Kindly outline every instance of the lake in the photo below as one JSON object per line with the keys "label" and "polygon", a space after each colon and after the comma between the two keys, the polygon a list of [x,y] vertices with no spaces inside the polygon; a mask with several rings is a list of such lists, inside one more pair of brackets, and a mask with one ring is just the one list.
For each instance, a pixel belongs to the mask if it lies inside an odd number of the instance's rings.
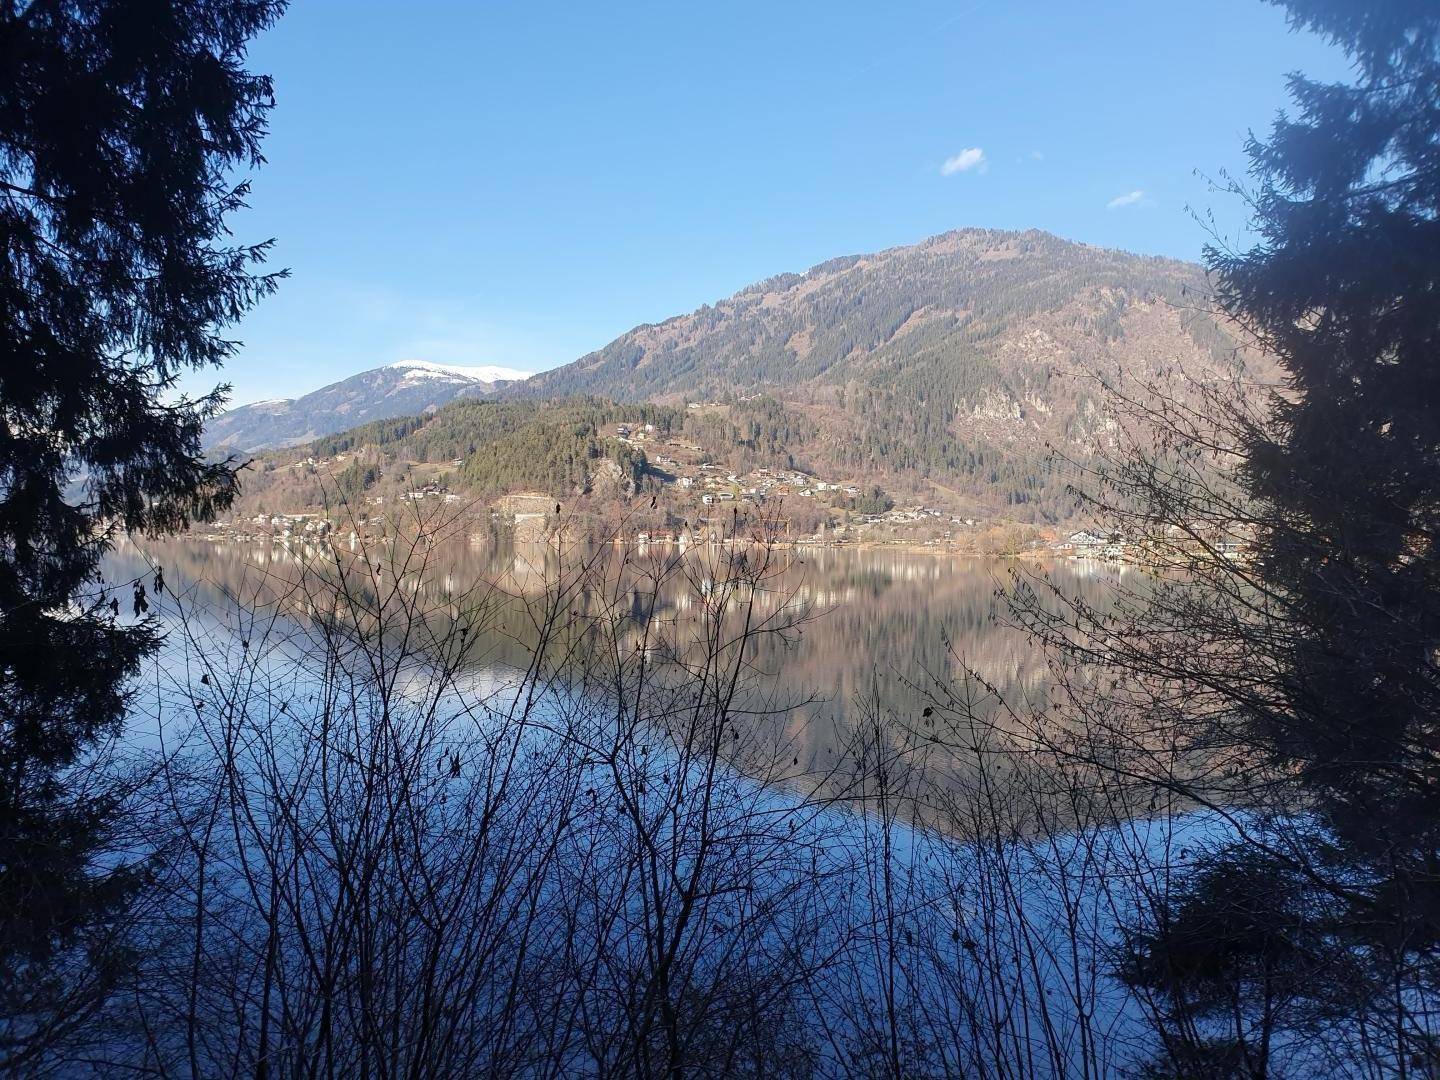
{"label": "lake", "polygon": [[[833,1032],[819,1071],[840,1075],[886,1024],[950,1033],[924,1043],[925,1075],[995,1074],[1057,1076],[1114,1073],[1143,1036],[1144,1009],[1105,972],[1117,912],[1150,882],[1157,853],[1197,840],[1206,825],[1087,803],[1084,790],[986,749],[958,725],[933,738],[939,716],[980,718],[996,695],[1039,706],[1050,684],[1045,658],[995,614],[1010,571],[1047,575],[1099,607],[1128,570],[1077,563],[1026,566],[887,550],[590,547],[573,549],[458,543],[340,547],[125,541],[103,568],[128,617],[131,585],[142,580],[169,638],[137,682],[135,738],[175,805],[176,851],[204,850],[206,873],[177,861],[167,909],[187,942],[193,910],[223,894],[203,955],[223,1001],[267,953],[272,909],[284,911],[287,995],[332,1000],[328,967],[311,988],[308,956],[333,934],[380,935],[397,994],[462,985],[455,972],[481,980],[454,1012],[486,1033],[511,984],[535,987],[534,1001],[619,1001],[656,939],[679,942],[688,978],[710,999],[754,1003],[767,987],[806,983],[783,1023]],[[696,667],[714,626],[745,685],[734,709],[718,710],[717,668]],[[926,707],[948,688],[978,686],[974,711]],[[561,626],[548,637],[557,659],[539,679],[529,665],[551,614]],[[611,653],[598,678],[565,679],[597,647]],[[545,685],[541,706],[513,708],[537,681]],[[543,1014],[539,1029],[568,1031],[569,1020]],[[427,676],[440,669],[455,692],[437,691]],[[603,676],[621,671],[612,695]]]}
{"label": "lake", "polygon": [[[802,772],[828,774],[865,719],[888,728],[910,730],[940,688],[960,686],[968,671],[1008,701],[1041,704],[1050,679],[1045,658],[1022,633],[1006,625],[996,595],[1014,574],[1046,574],[1063,590],[1100,606],[1117,581],[1136,572],[1120,566],[1077,561],[1035,564],[880,549],[804,547],[770,551],[753,596],[755,618],[771,622],[747,644],[745,697],[758,722],[780,729]],[[706,597],[730,556],[720,549],[586,547],[563,555],[546,545],[440,543],[417,552],[298,544],[216,544],[198,541],[124,542],[103,569],[110,584],[153,578],[154,566],[163,567],[170,596],[161,599],[158,611],[173,614],[177,595],[192,623],[203,621],[209,633],[224,633],[245,612],[263,610],[298,628],[327,608],[338,566],[365,567],[367,595],[402,578],[406,593],[432,613],[456,611],[463,604],[489,606],[466,650],[464,664],[480,679],[524,672],[538,641],[532,612],[570,568],[588,559],[595,576],[568,601],[571,611],[619,613],[635,646],[673,658],[692,648]],[[128,586],[117,594],[128,608]]]}

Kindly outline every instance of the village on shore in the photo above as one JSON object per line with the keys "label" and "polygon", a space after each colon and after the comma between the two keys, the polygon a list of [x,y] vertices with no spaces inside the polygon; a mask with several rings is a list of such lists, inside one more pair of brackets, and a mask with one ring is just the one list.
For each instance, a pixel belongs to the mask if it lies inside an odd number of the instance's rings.
{"label": "village on shore", "polygon": [[[579,521],[550,492],[507,493],[486,504],[450,487],[448,479],[462,465],[416,467],[413,485],[389,494],[366,494],[362,506],[253,513],[195,528],[191,539],[241,543],[349,543],[353,546],[386,541],[402,528],[442,517],[450,528],[463,517],[471,543],[504,538],[529,543],[602,538],[614,543],[664,546],[764,541],[785,546],[890,547],[959,555],[1072,559],[1127,564],[1156,563],[1158,549],[1205,548],[1226,558],[1243,559],[1250,546],[1242,528],[1211,529],[1209,536],[1171,534],[1167,541],[1133,537],[1104,527],[1062,529],[1000,519],[966,516],[921,502],[901,506],[882,488],[821,477],[797,468],[758,467],[741,472],[711,460],[700,446],[681,437],[659,434],[653,425],[618,423],[604,434],[613,442],[644,454],[647,472],[661,492],[650,499],[650,509],[664,512],[615,517],[608,521]],[[305,458],[282,467],[334,475],[357,455],[343,452],[326,459]]]}

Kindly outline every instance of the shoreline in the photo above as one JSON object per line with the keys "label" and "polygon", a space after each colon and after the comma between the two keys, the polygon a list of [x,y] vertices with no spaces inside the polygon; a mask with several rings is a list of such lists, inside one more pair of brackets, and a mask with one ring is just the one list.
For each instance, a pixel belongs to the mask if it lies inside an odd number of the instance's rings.
{"label": "shoreline", "polygon": [[[942,544],[908,540],[881,541],[877,540],[831,542],[808,540],[762,540],[745,537],[739,540],[740,546],[767,546],[777,550],[840,552],[889,552],[907,555],[994,562],[1069,563],[1120,568],[1143,568],[1146,564],[1134,560],[1092,558],[1070,555],[1044,548],[1015,552],[989,552]],[[246,547],[349,547],[353,549],[394,544],[395,537],[357,537],[343,539],[332,534],[327,536],[258,536],[251,534],[228,535],[191,530],[173,537],[181,542]],[[599,540],[587,538],[584,542],[596,546],[609,546],[638,549],[682,547],[686,550],[738,546],[735,538],[686,543],[671,539],[637,541],[618,538]],[[553,538],[512,539],[507,542],[517,546],[534,547],[554,546]],[[469,546],[483,546],[487,541],[470,537]]]}

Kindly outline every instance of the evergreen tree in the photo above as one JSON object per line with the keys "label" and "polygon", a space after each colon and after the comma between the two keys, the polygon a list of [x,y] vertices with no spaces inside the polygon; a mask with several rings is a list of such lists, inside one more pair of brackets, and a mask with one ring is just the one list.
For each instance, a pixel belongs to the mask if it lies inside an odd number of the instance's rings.
{"label": "evergreen tree", "polygon": [[223,362],[235,348],[220,332],[277,283],[257,270],[267,247],[230,245],[224,221],[247,195],[234,172],[258,165],[272,85],[244,68],[246,42],[278,17],[284,0],[3,0],[0,4],[0,485],[0,1014],[0,1059],[15,1066],[84,1015],[122,959],[112,925],[137,876],[123,860],[98,858],[114,828],[115,796],[80,777],[100,738],[118,728],[126,705],[125,683],[158,636],[145,611],[160,582],[139,583],[123,597],[127,619],[116,618],[121,599],[99,591],[96,570],[116,531],[166,532],[225,507],[235,491],[233,470],[201,456],[201,423],[220,406],[221,390],[194,400],[174,397],[181,374]]}
{"label": "evergreen tree", "polygon": [[1432,891],[1440,885],[1440,678],[1440,300],[1440,6],[1423,0],[1287,0],[1293,23],[1323,33],[1346,49],[1360,77],[1356,84],[1328,85],[1292,76],[1296,115],[1279,119],[1266,141],[1252,140],[1249,151],[1259,186],[1254,205],[1263,243],[1244,254],[1211,253],[1222,309],[1252,332],[1288,375],[1288,391],[1275,402],[1267,423],[1250,429],[1245,444],[1244,479],[1254,500],[1266,508],[1257,537],[1260,576],[1285,600],[1296,631],[1283,670],[1281,705],[1256,712],[1252,735],[1268,752],[1296,768],[1347,841],[1397,856],[1396,873],[1425,875]]}
{"label": "evergreen tree", "polygon": [[1279,0],[1296,28],[1319,32],[1347,52],[1356,77],[1339,85],[1290,76],[1294,110],[1248,144],[1254,190],[1246,189],[1259,239],[1248,251],[1209,250],[1217,307],[1278,364],[1284,379],[1267,394],[1249,382],[1188,401],[1157,386],[1128,398],[1141,444],[1090,487],[1087,506],[1180,573],[1117,586],[1111,614],[1073,602],[1057,616],[1039,590],[1015,589],[1011,610],[1071,666],[1065,720],[1047,715],[1034,737],[1056,753],[1094,766],[1106,785],[1139,785],[1140,814],[1156,811],[1156,787],[1232,817],[1231,833],[1164,865],[1121,954],[1121,975],[1149,994],[1164,1041],[1158,1076],[1263,1076],[1282,1053],[1299,1076],[1366,1068],[1378,1075],[1440,1075],[1433,1003],[1440,999],[1440,356],[1440,7],[1431,0]]}

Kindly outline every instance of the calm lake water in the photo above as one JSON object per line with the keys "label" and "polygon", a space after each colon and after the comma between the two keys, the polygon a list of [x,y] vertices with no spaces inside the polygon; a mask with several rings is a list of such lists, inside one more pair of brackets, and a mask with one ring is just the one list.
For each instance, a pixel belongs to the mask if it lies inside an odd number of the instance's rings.
{"label": "calm lake water", "polygon": [[[835,751],[866,715],[902,727],[917,718],[938,683],[957,684],[967,667],[1010,700],[1043,701],[1048,681],[1045,659],[1024,636],[997,620],[996,590],[1006,587],[1015,563],[879,549],[799,548],[774,553],[756,607],[761,615],[797,624],[783,634],[760,636],[751,648],[752,683],[763,692],[768,723],[782,725],[805,766],[821,771],[833,766]],[[163,565],[168,591],[194,614],[212,614],[217,627],[240,605],[274,606],[287,618],[301,623],[316,613],[316,592],[296,589],[334,558],[326,547],[272,544],[246,545],[185,542],[125,543],[109,558],[104,571],[111,585],[146,577]],[[469,655],[477,674],[524,670],[535,636],[522,610],[563,572],[561,556],[546,546],[474,546],[457,541],[426,552],[426,568],[411,585],[415,594],[441,608],[450,598],[483,596],[500,589],[510,599],[473,643]],[[716,549],[692,549],[677,572],[655,589],[645,578],[652,567],[677,560],[674,549],[595,549],[584,554],[610,568],[624,560],[625,574],[606,569],[605,605],[632,612],[637,638],[644,627],[661,640],[682,641],[696,619]],[[1100,605],[1119,577],[1136,572],[1103,563],[1061,562],[1043,566],[1025,565],[1019,572],[1048,574],[1065,590]],[[368,559],[388,573],[393,552],[370,553]],[[341,559],[368,558],[340,547]]]}
{"label": "calm lake water", "polygon": [[[940,1014],[953,1003],[983,1001],[989,1058],[1039,1037],[1025,1003],[1046,1002],[1045,1026],[1065,1048],[1052,1074],[1078,1074],[1068,1055],[1085,1046],[1126,1047],[1143,1032],[1143,1014],[1122,986],[1096,976],[1117,908],[1137,874],[1137,855],[1176,846],[1171,823],[1139,817],[1071,834],[1067,801],[1037,829],[1027,803],[983,802],[990,817],[945,816],[944,804],[890,785],[878,814],[873,793],[844,785],[848,737],[892,727],[898,747],[917,730],[929,686],[959,679],[966,666],[1003,696],[1043,701],[1049,680],[1045,660],[1023,636],[996,621],[996,590],[1006,586],[1011,564],[881,550],[797,549],[778,552],[753,605],[762,617],[794,618],[794,632],[760,637],[747,657],[761,696],[778,707],[756,716],[789,744],[779,778],[737,766],[701,830],[685,813],[658,816],[686,858],[699,834],[723,840],[719,889],[692,923],[700,952],[724,953],[734,924],[732,855],[768,859],[746,882],[743,905],[768,912],[772,898],[783,913],[774,925],[790,955],[790,902],[805,919],[816,911],[827,993],[873,1005],[897,941],[871,937],[902,909],[909,998]],[[491,619],[467,654],[478,687],[503,699],[534,645],[527,618],[565,567],[549,548],[443,546],[428,552],[425,573],[397,576],[394,550],[192,543],[124,544],[105,564],[106,578],[127,608],[131,584],[164,569],[167,591],[152,604],[172,637],[145,675],[175,728],[219,714],[214,683],[196,693],[197,653],[226,672],[306,648],[316,624],[329,625],[325,568],[344,564],[441,614],[470,599],[498,596]],[[601,567],[594,593],[567,597],[566,609],[608,612],[625,656],[631,638],[682,641],[695,631],[724,549],[697,549],[675,565],[676,551],[591,550]],[[556,881],[581,866],[609,912],[632,900],[629,820],[607,789],[566,838]],[[331,804],[375,813],[355,836],[381,836],[384,799],[347,801],[358,772],[345,766],[343,723],[331,757],[307,757],[311,818],[296,818],[303,844],[279,847],[285,859],[308,859],[323,891],[338,860],[329,856]],[[291,806],[290,745],[274,731],[262,697],[259,729],[240,725],[237,777],[275,777]],[[1065,563],[1023,570],[1049,573],[1059,586],[1100,606],[1127,570],[1113,566]],[[273,827],[264,783],[246,784],[236,844],[268,844]],[[466,799],[443,800],[447,774],[428,757],[441,794],[434,821],[461,821]],[[245,611],[273,611],[290,630],[256,635]],[[961,758],[940,757],[942,787],[965,778]],[[598,766],[573,788],[595,797],[606,771]],[[678,571],[652,591],[645,575],[668,561]],[[787,901],[792,884],[823,880],[822,888]],[[311,688],[301,680],[283,685],[292,704]],[[232,714],[255,702],[240,680]],[[376,851],[407,854],[411,845],[384,840]],[[650,800],[664,805],[650,768]],[[560,938],[570,941],[569,924],[556,917]],[[516,806],[530,806],[523,779]],[[643,734],[640,755],[659,746]],[[627,798],[647,791],[630,779]]]}

